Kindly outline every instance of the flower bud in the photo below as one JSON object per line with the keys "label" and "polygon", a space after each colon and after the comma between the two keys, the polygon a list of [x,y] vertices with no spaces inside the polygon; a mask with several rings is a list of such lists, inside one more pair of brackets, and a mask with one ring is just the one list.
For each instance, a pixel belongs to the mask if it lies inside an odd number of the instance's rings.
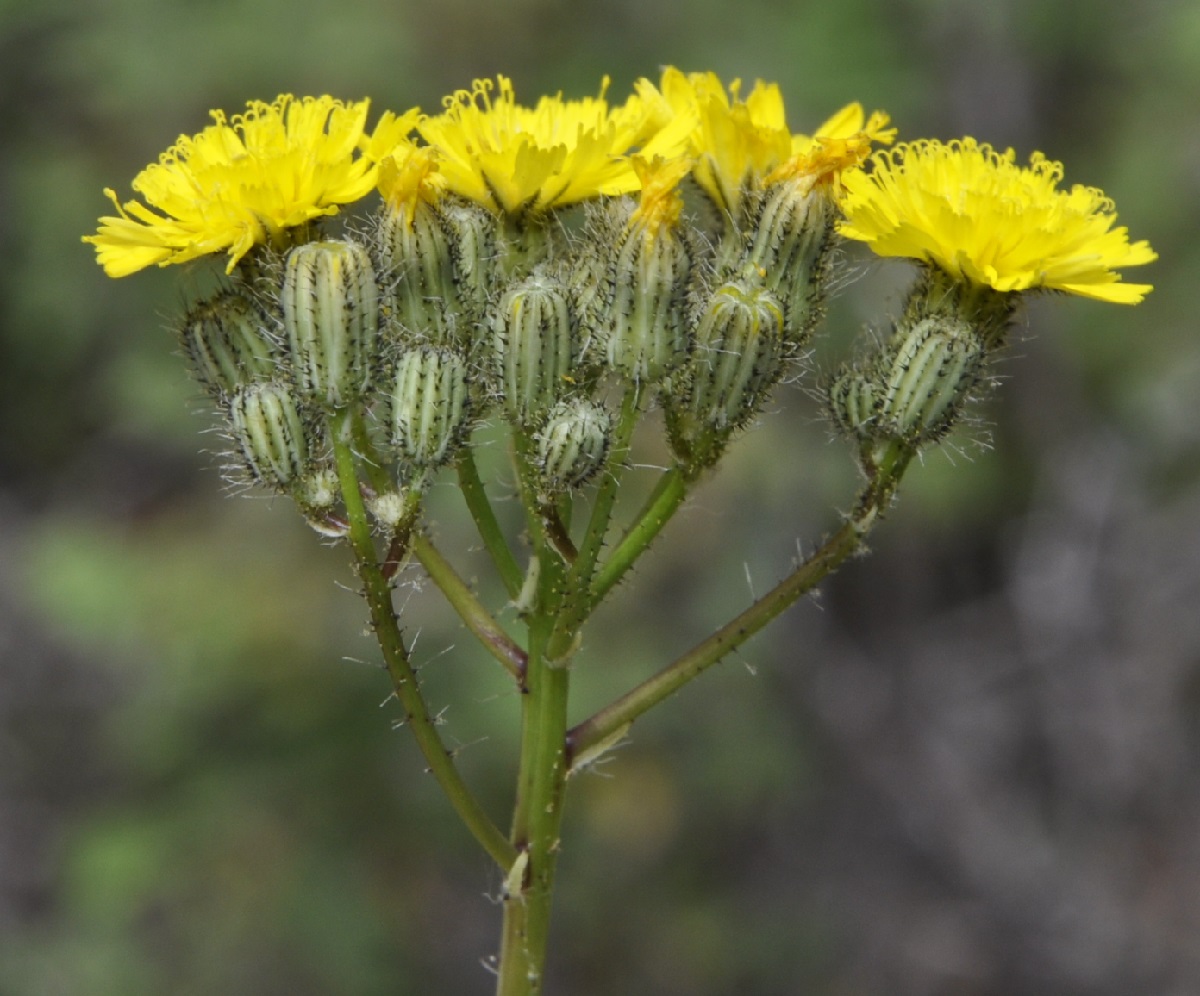
{"label": "flower bud", "polygon": [[688,247],[676,231],[665,226],[652,233],[634,225],[625,231],[613,254],[604,288],[607,293],[596,313],[597,330],[603,342],[608,365],[631,381],[654,382],[687,358],[687,343],[684,314],[691,264]]}
{"label": "flower bud", "polygon": [[302,395],[329,407],[339,407],[362,395],[369,382],[377,334],[379,311],[375,274],[366,250],[354,242],[326,241],[303,244],[292,249],[287,257],[282,296],[284,324],[288,338],[297,388]]}
{"label": "flower bud", "polygon": [[864,442],[902,442],[914,447],[940,439],[954,427],[973,388],[978,385],[987,353],[980,335],[966,322],[941,316],[925,319],[897,330],[887,344],[864,365],[839,372],[826,389],[827,405],[838,428]]}
{"label": "flower bud", "polygon": [[752,222],[744,263],[759,274],[765,288],[777,296],[783,307],[785,340],[793,348],[802,346],[812,334],[826,293],[824,288],[833,233],[834,205],[826,193],[801,180],[790,178],[770,184],[762,194]]}
{"label": "flower bud", "polygon": [[439,203],[439,217],[450,248],[456,285],[458,307],[467,326],[482,320],[487,303],[496,284],[499,255],[498,234],[499,220],[478,204],[448,195]]}
{"label": "flower bud", "polygon": [[388,276],[393,317],[408,334],[409,341],[446,343],[451,341],[457,311],[454,273],[450,247],[436,209],[425,200],[415,199],[400,206],[386,208],[380,228],[380,238],[385,258],[390,265]]}
{"label": "flower bud", "polygon": [[404,352],[397,363],[385,405],[389,443],[401,455],[416,466],[428,468],[439,466],[452,459],[463,438],[468,422],[469,411],[466,366],[461,356],[450,350],[423,347]]}
{"label": "flower bud", "polygon": [[684,376],[673,377],[663,397],[668,431],[673,448],[686,462],[700,466],[710,466],[719,456],[733,431],[747,422],[760,407],[783,372],[782,309],[774,295],[746,281],[731,281],[718,288],[711,296],[696,328],[696,350]]}
{"label": "flower bud", "polygon": [[970,325],[953,319],[929,318],[897,331],[888,351],[889,364],[883,372],[885,376],[879,391],[880,428],[892,437],[914,443],[929,442],[943,436],[954,426],[971,389],[977,385],[986,354],[983,343]]}
{"label": "flower bud", "polygon": [[876,428],[878,421],[877,394],[873,380],[857,369],[844,368],[827,385],[824,390],[827,409],[835,424],[845,434],[867,439]]}
{"label": "flower bud", "polygon": [[570,386],[574,360],[573,343],[575,324],[565,291],[560,281],[544,270],[538,270],[508,289],[502,296],[493,319],[493,341],[502,396],[509,413],[517,422],[526,423],[550,406]]}
{"label": "flower bud", "polygon": [[611,436],[611,416],[604,407],[586,398],[572,398],[560,402],[551,409],[545,423],[536,435],[538,459],[544,486],[551,493],[583,486],[603,465]]}
{"label": "flower bud", "polygon": [[229,415],[233,434],[252,477],[261,485],[285,492],[303,478],[310,461],[309,441],[291,388],[282,382],[268,381],[238,388],[229,399]]}
{"label": "flower bud", "polygon": [[276,372],[275,345],[267,329],[267,315],[251,299],[236,292],[225,292],[195,307],[185,318],[180,332],[183,347],[196,377],[215,398],[229,397],[240,386],[271,378]]}

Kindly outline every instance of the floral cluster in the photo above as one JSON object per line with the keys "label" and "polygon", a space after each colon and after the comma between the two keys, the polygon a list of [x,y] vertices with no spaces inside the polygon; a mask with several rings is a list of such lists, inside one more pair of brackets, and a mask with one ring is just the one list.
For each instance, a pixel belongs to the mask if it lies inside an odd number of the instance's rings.
{"label": "floral cluster", "polygon": [[[606,79],[595,97],[518,103],[510,79],[482,80],[446,98],[440,114],[386,112],[368,129],[368,103],[281,96],[183,137],[132,182],[141,200],[122,201],[88,238],[110,277],[225,253],[229,286],[186,316],[180,331],[195,373],[216,401],[253,479],[294,496],[318,524],[337,530],[327,416],[355,410],[360,442],[393,458],[397,493],[419,492],[433,470],[454,459],[475,424],[497,412],[529,436],[547,496],[580,486],[605,466],[621,417],[609,406],[615,383],[638,405],[656,396],[676,459],[693,476],[716,463],[733,435],[760,411],[774,385],[799,364],[822,311],[837,241],[858,239],[880,255],[916,259],[922,272],[890,336],[822,385],[831,415],[871,462],[887,446],[919,447],[948,433],[985,373],[1023,293],[1051,289],[1118,303],[1138,303],[1151,287],[1122,281],[1119,270],[1155,259],[1147,242],[1131,243],[1108,198],[1091,187],[1061,188],[1062,166],[1036,153],[1027,165],[972,139],[894,143],[886,114],[850,103],[808,134],[790,132],[779,87],[758,81],[744,96],[739,82],[667,68],[657,82],[642,78],[624,103],[611,103]],[[370,219],[332,239],[322,224],[377,192]],[[380,502],[384,519],[408,505]]]}

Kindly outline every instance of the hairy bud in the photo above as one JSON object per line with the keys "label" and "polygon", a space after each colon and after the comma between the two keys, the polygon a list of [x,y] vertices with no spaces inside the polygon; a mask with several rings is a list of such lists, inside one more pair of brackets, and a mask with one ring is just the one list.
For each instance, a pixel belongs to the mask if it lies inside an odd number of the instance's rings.
{"label": "hairy bud", "polygon": [[291,353],[295,381],[300,394],[328,407],[340,407],[360,396],[368,387],[377,336],[379,309],[375,275],[367,250],[353,242],[326,241],[303,244],[292,249],[287,257],[282,296],[284,324]]}
{"label": "hairy bud", "polygon": [[972,390],[979,384],[987,352],[981,337],[965,322],[939,316],[899,328],[878,355],[864,368],[844,370],[826,388],[827,403],[834,421],[842,430],[864,441],[900,441],[915,447],[943,438],[955,425]]}
{"label": "hairy bud", "polygon": [[308,437],[290,386],[277,380],[239,387],[229,399],[229,416],[233,435],[252,477],[260,484],[279,491],[288,491],[303,478],[310,462],[310,447]]}
{"label": "hairy bud", "polygon": [[743,264],[759,274],[765,288],[775,294],[783,306],[785,340],[793,349],[802,346],[812,334],[823,304],[835,213],[833,203],[824,192],[796,179],[786,179],[769,185],[761,195],[752,224]]}
{"label": "hairy bud", "polygon": [[711,296],[696,328],[696,350],[682,377],[672,377],[668,389],[663,392],[669,438],[678,455],[692,465],[707,466],[716,461],[733,431],[747,422],[761,406],[783,372],[782,309],[775,296],[747,281],[731,281],[718,288]]}
{"label": "hairy bud", "polygon": [[608,366],[630,380],[653,383],[686,359],[688,350],[685,319],[685,306],[691,268],[691,256],[688,245],[673,225],[646,226],[628,222],[635,202],[627,200],[612,209],[617,218],[609,220],[615,239],[589,314],[589,324],[602,344]]}
{"label": "hairy bud", "polygon": [[417,467],[432,468],[451,460],[463,439],[469,416],[469,395],[465,362],[459,354],[449,350],[425,347],[405,351],[397,363],[385,405],[389,443],[400,454]]}
{"label": "hairy bud", "polygon": [[502,296],[493,318],[493,342],[502,396],[510,416],[520,423],[527,423],[553,404],[570,385],[575,360],[573,346],[575,323],[565,290],[560,281],[544,270],[539,270],[508,289]]}
{"label": "hairy bud", "polygon": [[545,423],[536,435],[538,459],[544,486],[550,492],[562,491],[582,486],[602,467],[607,454],[611,433],[611,416],[604,407],[586,398],[574,398],[559,402],[549,412]]}
{"label": "hairy bud", "polygon": [[182,344],[195,376],[216,399],[226,398],[243,385],[272,378],[276,371],[276,346],[267,328],[267,316],[260,307],[247,297],[236,292],[226,292],[196,306],[185,318],[180,331]]}

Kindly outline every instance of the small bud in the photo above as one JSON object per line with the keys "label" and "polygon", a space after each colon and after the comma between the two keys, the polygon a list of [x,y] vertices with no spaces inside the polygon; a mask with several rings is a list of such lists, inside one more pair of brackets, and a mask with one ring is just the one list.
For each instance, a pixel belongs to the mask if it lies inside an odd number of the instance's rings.
{"label": "small bud", "polygon": [[486,306],[496,285],[500,250],[498,242],[499,220],[478,204],[448,195],[439,204],[440,219],[449,243],[453,263],[458,303],[464,322],[468,325],[482,320]]}
{"label": "small bud", "polygon": [[229,399],[229,413],[233,434],[253,478],[264,486],[286,492],[303,477],[310,463],[310,445],[291,387],[278,381],[271,381],[239,387]]}
{"label": "small bud", "polygon": [[712,294],[696,328],[696,350],[682,376],[672,378],[663,398],[670,442],[682,459],[694,465],[707,466],[716,461],[733,431],[747,422],[760,407],[783,372],[782,326],[783,316],[780,304],[773,295],[745,280],[726,283]]}
{"label": "small bud", "polygon": [[240,386],[271,378],[276,372],[276,346],[267,329],[267,316],[252,300],[235,292],[225,292],[195,307],[185,318],[181,330],[181,340],[195,376],[215,398],[229,397]]}
{"label": "small bud", "polygon": [[424,200],[415,200],[398,207],[386,206],[379,234],[384,256],[390,266],[388,272],[393,316],[409,335],[409,341],[451,342],[457,315],[455,280],[450,247],[436,209]]}
{"label": "small bud", "polygon": [[536,435],[538,458],[544,485],[549,492],[557,492],[582,486],[603,466],[611,436],[611,416],[604,407],[586,398],[575,398],[561,401],[550,410],[546,422]]}
{"label": "small bud", "polygon": [[612,258],[606,283],[607,298],[597,311],[597,329],[603,342],[608,365],[630,380],[654,382],[686,359],[688,343],[685,330],[684,311],[691,266],[690,255],[683,239],[671,227],[663,226],[652,233],[633,225],[623,233]]}
{"label": "small bud", "polygon": [[880,428],[893,437],[915,443],[933,441],[945,435],[955,424],[970,391],[977,384],[986,354],[983,344],[970,325],[963,322],[941,318],[929,318],[897,332],[888,349],[889,366],[883,371],[885,378],[880,387]]}
{"label": "small bud", "polygon": [[411,513],[411,505],[406,495],[394,491],[390,491],[374,496],[367,505],[370,512],[380,525],[390,532],[396,529]]}
{"label": "small bud", "polygon": [[838,428],[848,435],[866,439],[877,428],[878,416],[877,393],[872,379],[857,369],[847,368],[839,372],[827,385],[824,390],[827,409]]}
{"label": "small bud", "polygon": [[751,224],[744,264],[759,274],[765,288],[775,294],[784,308],[784,338],[793,349],[802,346],[812,334],[824,300],[830,249],[832,245],[835,209],[832,200],[823,190],[801,180],[790,178],[770,184],[762,194]]}
{"label": "small bud", "polygon": [[554,403],[570,385],[574,362],[573,346],[575,323],[562,282],[543,270],[539,270],[511,287],[503,294],[493,318],[493,342],[503,398],[510,415],[519,423],[527,423]]}
{"label": "small bud", "polygon": [[362,395],[369,383],[379,318],[378,295],[373,268],[366,250],[354,242],[326,241],[303,244],[292,249],[287,256],[282,296],[284,323],[289,342],[297,387],[302,395],[330,407],[339,407]]}
{"label": "small bud", "polygon": [[314,466],[306,472],[295,494],[297,501],[306,508],[314,510],[325,510],[330,508],[340,499],[340,487],[336,469],[330,465]]}
{"label": "small bud", "polygon": [[452,459],[461,443],[468,424],[469,396],[465,361],[457,353],[448,350],[423,347],[404,352],[397,363],[386,403],[389,442],[393,448],[414,465],[427,468],[437,467]]}

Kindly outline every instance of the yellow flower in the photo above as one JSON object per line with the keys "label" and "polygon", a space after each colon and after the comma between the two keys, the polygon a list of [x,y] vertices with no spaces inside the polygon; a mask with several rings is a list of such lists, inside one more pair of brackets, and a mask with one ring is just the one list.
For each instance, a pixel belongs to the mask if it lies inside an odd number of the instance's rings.
{"label": "yellow flower", "polygon": [[767,183],[791,177],[805,177],[813,184],[826,183],[836,196],[842,193],[840,179],[843,172],[859,165],[870,155],[874,143],[892,144],[898,129],[888,126],[890,120],[888,114],[877,110],[867,118],[860,103],[854,102],[843,107],[819,127],[812,136],[797,134],[792,137],[791,157],[767,177]]}
{"label": "yellow flower", "polygon": [[858,169],[842,176],[846,191],[841,203],[846,219],[839,229],[844,236],[866,242],[879,255],[911,257],[931,263],[955,279],[1009,293],[1039,288],[1059,290],[1110,302],[1136,304],[1153,288],[1149,284],[1124,284],[1115,269],[1149,263],[1157,257],[1146,241],[1130,244],[1126,227],[1114,228],[1116,216],[1113,202],[1097,189],[1076,185],[1067,190],[1059,189],[1063,166],[1035,152],[1027,167],[1017,166],[1013,150],[1001,153],[968,137],[946,144],[934,140],[906,143],[872,157],[870,173]]}
{"label": "yellow flower", "polygon": [[288,230],[337,212],[339,205],[359,200],[373,188],[375,177],[372,162],[355,154],[361,140],[369,101],[346,104],[327,96],[298,99],[284,94],[271,103],[250,102],[245,113],[228,120],[222,111],[212,111],[213,124],[194,136],[185,136],[134,179],[132,187],[145,200],[120,203],[112,190],[106,190],[120,216],[101,218],[98,233],[83,239],[95,245],[98,261],[110,277],[122,277],[153,264],[168,265],[227,250],[230,256],[228,273],[254,245],[277,240]]}
{"label": "yellow flower", "polygon": [[542,212],[598,196],[623,194],[637,189],[638,179],[626,155],[635,145],[659,151],[664,144],[654,136],[671,121],[671,110],[649,81],[639,81],[637,93],[621,107],[611,108],[605,98],[606,78],[597,97],[574,100],[543,96],[533,108],[517,105],[511,81],[502,75],[495,80],[476,80],[471,91],[461,90],[446,100],[444,114],[424,119],[416,130],[438,152],[439,171],[451,190],[496,211],[514,216]]}
{"label": "yellow flower", "polygon": [[758,81],[744,101],[740,95],[740,80],[734,80],[727,89],[713,72],[685,74],[673,67],[666,67],[661,80],[661,91],[681,120],[690,126],[688,154],[696,159],[692,176],[719,208],[735,219],[739,215],[746,184],[775,168],[790,155],[792,138],[786,124],[783,101],[778,86]]}

